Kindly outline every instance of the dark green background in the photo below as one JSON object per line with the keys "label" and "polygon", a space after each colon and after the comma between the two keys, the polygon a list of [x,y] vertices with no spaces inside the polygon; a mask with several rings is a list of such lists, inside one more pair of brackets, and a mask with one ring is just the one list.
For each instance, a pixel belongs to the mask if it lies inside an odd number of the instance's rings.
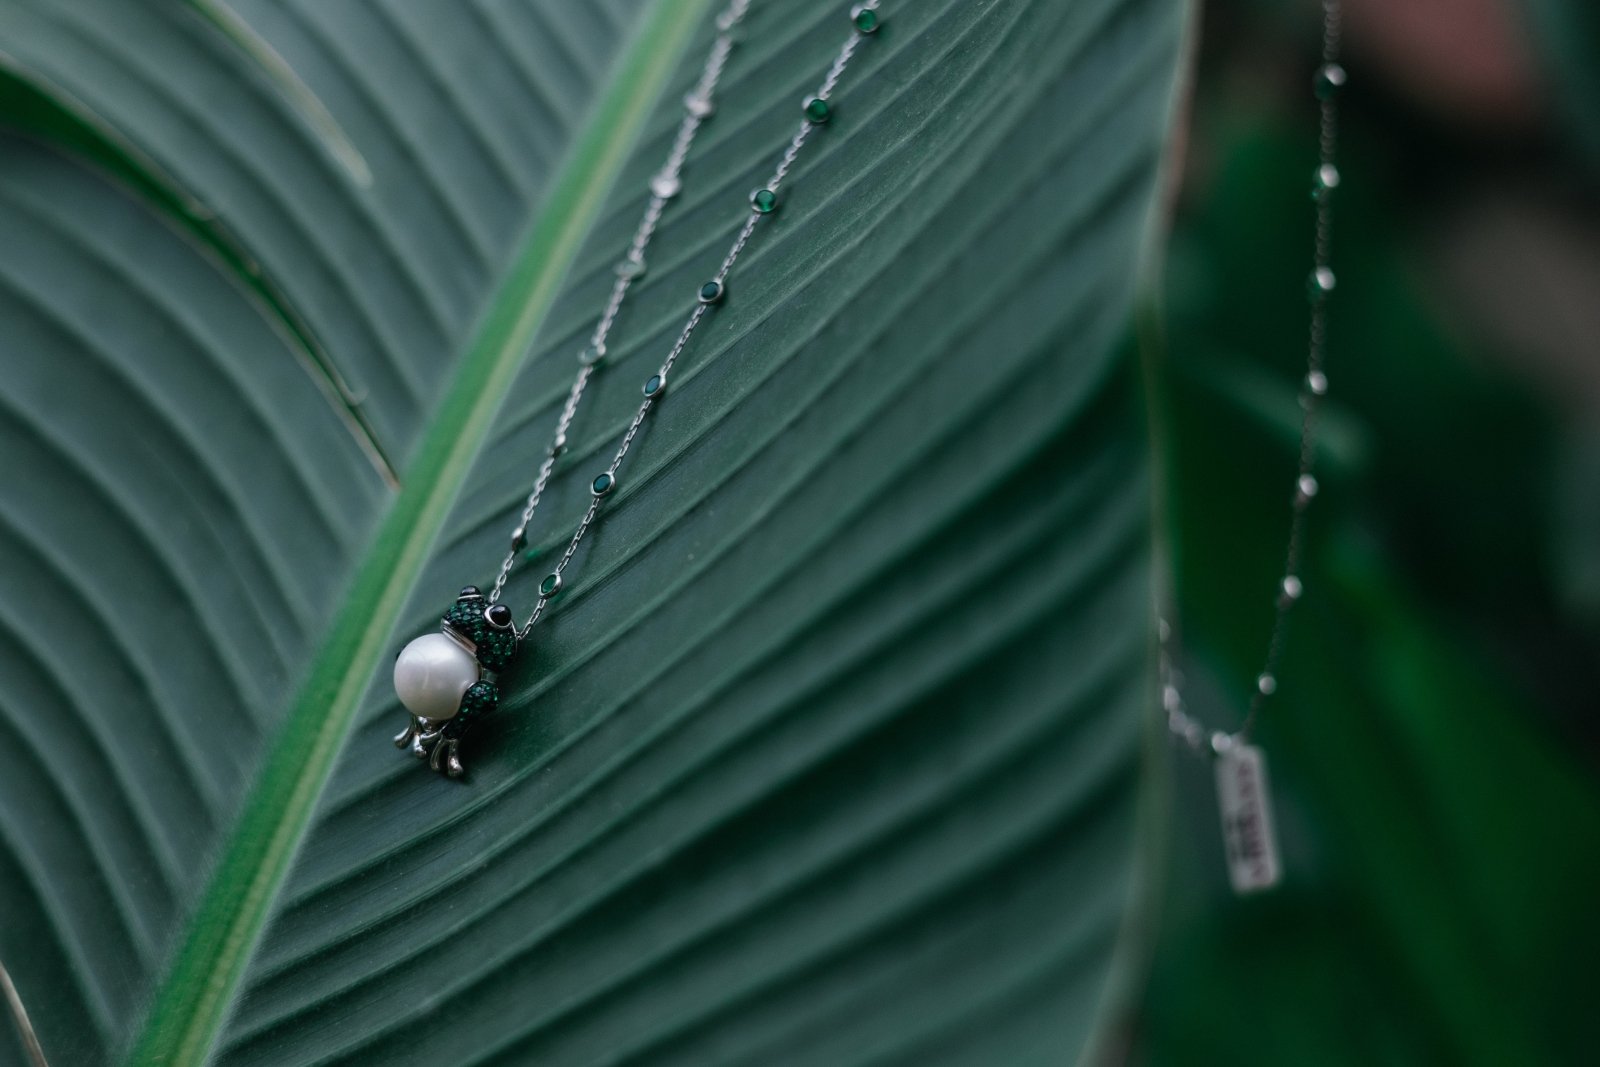
{"label": "dark green background", "polygon": [[[1340,283],[1332,306],[1329,413],[1319,458],[1323,492],[1313,509],[1306,598],[1295,619],[1279,692],[1259,732],[1271,761],[1287,875],[1279,892],[1242,901],[1227,892],[1209,770],[1174,753],[1173,830],[1162,935],[1145,1005],[1131,1025],[1137,1060],[1153,1063],[1579,1063],[1592,1058],[1592,971],[1600,935],[1592,904],[1600,876],[1600,795],[1595,776],[1600,464],[1596,463],[1600,342],[1579,329],[1600,296],[1600,218],[1585,140],[1592,140],[1592,66],[1568,76],[1561,57],[1586,51],[1576,4],[1552,37],[1535,37],[1519,6],[1501,5],[1513,35],[1485,35],[1499,51],[1471,56],[1464,77],[1512,62],[1526,71],[1530,96],[1447,94],[1445,82],[1413,85],[1402,66],[1477,33],[1466,4],[1431,37],[1397,43],[1403,11],[1361,3],[1350,8],[1334,257]],[[1195,703],[1212,723],[1234,723],[1259,665],[1292,488],[1297,381],[1303,372],[1315,117],[1307,76],[1316,60],[1315,8],[1219,2],[1208,9],[1186,172],[1165,272],[1163,411],[1172,418],[1173,525]]]}

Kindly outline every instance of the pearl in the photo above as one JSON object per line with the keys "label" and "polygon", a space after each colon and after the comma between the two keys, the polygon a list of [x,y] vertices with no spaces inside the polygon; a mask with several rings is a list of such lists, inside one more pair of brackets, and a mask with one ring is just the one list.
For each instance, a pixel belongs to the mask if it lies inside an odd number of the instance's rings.
{"label": "pearl", "polygon": [[452,718],[458,712],[463,695],[480,677],[479,667],[473,655],[450,636],[435,632],[415,639],[403,649],[396,661],[394,671],[395,689],[403,705],[415,715],[434,721]]}

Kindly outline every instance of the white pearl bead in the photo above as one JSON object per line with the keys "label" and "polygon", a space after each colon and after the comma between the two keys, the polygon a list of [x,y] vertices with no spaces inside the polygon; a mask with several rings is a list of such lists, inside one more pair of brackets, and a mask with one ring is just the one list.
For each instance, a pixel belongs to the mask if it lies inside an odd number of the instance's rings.
{"label": "white pearl bead", "polygon": [[395,689],[403,705],[415,715],[435,721],[451,718],[458,712],[463,695],[480,677],[479,667],[473,655],[452,638],[437,632],[414,639],[403,649],[396,661],[394,669]]}

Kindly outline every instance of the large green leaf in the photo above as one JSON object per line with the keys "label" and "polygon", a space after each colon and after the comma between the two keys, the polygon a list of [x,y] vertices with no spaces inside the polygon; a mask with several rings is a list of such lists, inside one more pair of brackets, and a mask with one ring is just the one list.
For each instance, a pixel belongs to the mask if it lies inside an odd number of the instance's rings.
{"label": "large green leaf", "polygon": [[[0,65],[14,132],[0,139],[0,726],[13,759],[0,781],[0,951],[55,1062],[268,1063],[1056,1061],[1082,1051],[1139,953],[1136,765],[1147,694],[1148,576],[1146,449],[1122,336],[1151,209],[1182,20],[1177,0],[891,3],[837,90],[838,117],[814,139],[639,442],[556,607],[507,681],[508,705],[467,740],[468,782],[435,777],[387,744],[401,722],[381,669],[400,640],[427,627],[462,582],[488,579],[588,328],[710,31],[707,3],[133,3],[12,0],[0,7]],[[847,29],[842,6],[755,0],[715,118],[702,135],[544,505],[535,557],[561,541],[697,282],[712,268]],[[512,580],[510,602],[528,604],[539,560]]]}

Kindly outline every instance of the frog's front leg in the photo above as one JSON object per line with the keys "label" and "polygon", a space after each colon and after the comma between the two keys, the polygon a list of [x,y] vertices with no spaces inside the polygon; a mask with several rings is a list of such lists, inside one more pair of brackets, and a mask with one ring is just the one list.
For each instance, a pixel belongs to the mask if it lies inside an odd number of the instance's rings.
{"label": "frog's front leg", "polygon": [[422,738],[423,743],[432,745],[430,764],[432,768],[453,777],[460,777],[466,771],[459,757],[460,740],[471,723],[493,711],[498,705],[498,689],[493,682],[481,680],[468,689],[462,699],[460,709],[456,715],[436,725],[437,731]]}

